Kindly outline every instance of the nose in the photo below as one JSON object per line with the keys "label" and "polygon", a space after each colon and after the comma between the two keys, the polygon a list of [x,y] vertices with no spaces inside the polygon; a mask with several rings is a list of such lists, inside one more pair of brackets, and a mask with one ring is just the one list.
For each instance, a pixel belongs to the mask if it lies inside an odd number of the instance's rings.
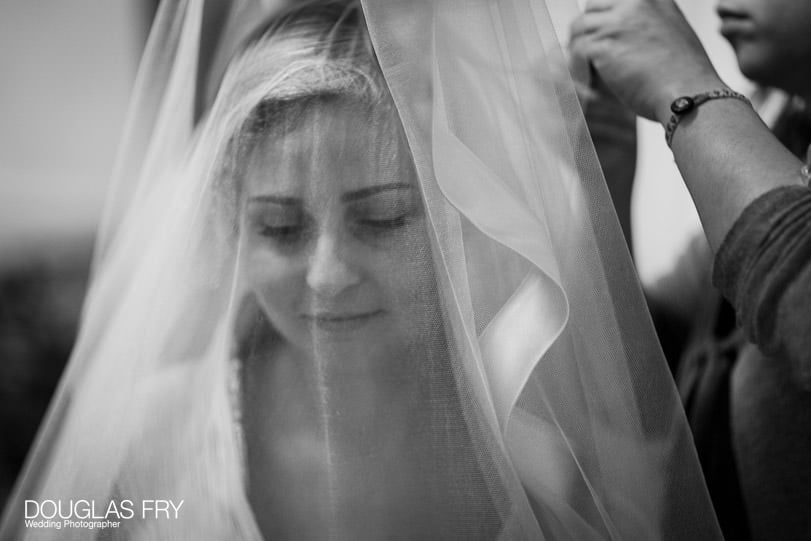
{"label": "nose", "polygon": [[346,246],[335,234],[327,233],[320,235],[311,254],[306,275],[306,281],[309,288],[319,296],[329,298],[336,296],[360,282],[361,277],[356,266],[352,263]]}

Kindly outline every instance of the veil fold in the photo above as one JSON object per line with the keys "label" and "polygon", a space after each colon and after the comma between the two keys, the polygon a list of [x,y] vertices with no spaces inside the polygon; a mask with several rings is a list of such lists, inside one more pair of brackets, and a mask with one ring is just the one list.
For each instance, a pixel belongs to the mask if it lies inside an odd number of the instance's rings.
{"label": "veil fold", "polygon": [[[292,537],[285,524],[299,525],[298,538],[572,539],[720,539],[685,417],[659,346],[585,123],[559,37],[578,3],[569,0],[308,0],[282,12],[273,2],[234,1],[212,54],[202,55],[204,0],[163,1],[139,77],[108,206],[100,231],[93,277],[75,350],[14,495],[5,510],[0,539],[251,539]],[[132,503],[141,514],[104,527],[30,525],[29,500],[42,512],[44,501],[66,502],[77,519],[76,501]],[[328,280],[349,280],[345,304],[307,293],[294,319],[282,307],[291,289],[270,281],[301,269],[309,288],[336,286]],[[144,501],[183,501],[182,513],[165,520],[144,514]],[[323,239],[329,276],[320,281],[315,269]],[[356,189],[357,167],[370,178],[392,180]],[[252,203],[297,206],[251,213]],[[335,202],[348,225],[329,226]],[[379,277],[377,289],[363,289],[369,274]],[[376,309],[388,292],[396,302]],[[212,99],[202,80],[220,89]],[[312,178],[331,177],[329,189]],[[332,193],[345,181],[352,190]]]}
{"label": "veil fold", "polygon": [[[409,2],[410,13],[424,13],[423,24],[402,25],[397,8],[384,1],[363,3],[376,51],[400,112],[424,184],[435,184],[449,203],[487,239],[509,248],[530,264],[525,277],[478,337],[489,396],[514,461],[534,469],[552,453],[569,453],[567,460],[552,454],[563,472],[567,466],[579,472],[603,524],[591,532],[614,538],[687,538],[717,535],[692,451],[690,437],[658,345],[590,140],[549,12],[562,12],[564,2],[511,1]],[[470,286],[471,295],[482,294],[499,275],[503,261],[492,262],[489,270],[477,273],[468,259],[466,275],[479,274],[487,281]],[[520,475],[531,497],[550,488],[550,482],[523,470]],[[426,89],[434,89],[430,117],[422,110]],[[701,520],[681,522],[688,510],[704,516]],[[673,470],[692,464],[676,478]],[[555,531],[551,538],[566,538],[563,532]],[[539,480],[535,488],[526,479]],[[582,530],[572,538],[585,538]],[[632,470],[637,483],[629,482]]]}

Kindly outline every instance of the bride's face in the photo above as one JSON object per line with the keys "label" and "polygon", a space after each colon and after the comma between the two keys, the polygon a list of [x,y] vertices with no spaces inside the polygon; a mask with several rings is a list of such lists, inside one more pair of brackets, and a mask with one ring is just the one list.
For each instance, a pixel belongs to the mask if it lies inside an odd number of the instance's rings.
{"label": "bride's face", "polygon": [[244,183],[243,231],[244,276],[271,323],[292,346],[314,355],[350,355],[355,359],[393,356],[418,342],[437,327],[435,281],[425,222],[425,216],[410,154],[405,149],[396,121],[362,107],[339,101],[311,106],[285,134],[262,135],[249,155]]}

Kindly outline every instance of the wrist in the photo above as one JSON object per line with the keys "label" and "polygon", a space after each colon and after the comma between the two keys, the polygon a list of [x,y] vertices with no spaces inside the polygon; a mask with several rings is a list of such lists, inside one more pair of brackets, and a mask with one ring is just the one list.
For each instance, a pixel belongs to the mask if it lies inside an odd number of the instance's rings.
{"label": "wrist", "polygon": [[707,92],[715,90],[731,90],[719,77],[706,77],[689,80],[684,80],[665,88],[657,104],[656,113],[656,120],[664,127],[668,124],[673,114],[671,106],[675,100],[681,97],[690,97]]}
{"label": "wrist", "polygon": [[683,120],[687,123],[688,119],[698,113],[695,111],[701,106],[710,101],[728,99],[735,99],[741,101],[751,108],[751,103],[746,96],[728,89],[715,89],[710,91],[691,96],[685,96],[677,98],[671,105],[672,114],[668,122],[665,127],[665,139],[670,148],[672,145],[672,139],[676,130]]}

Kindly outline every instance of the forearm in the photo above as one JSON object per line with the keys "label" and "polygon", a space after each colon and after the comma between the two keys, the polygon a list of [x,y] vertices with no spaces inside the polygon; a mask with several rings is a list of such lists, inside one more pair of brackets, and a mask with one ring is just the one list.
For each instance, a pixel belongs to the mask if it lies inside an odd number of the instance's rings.
{"label": "forearm", "polygon": [[[748,104],[735,99],[717,99],[705,103],[681,121],[673,138],[672,146],[676,162],[694,201],[711,247],[716,252],[727,233],[746,207],[759,196],[776,187],[800,183],[799,170],[802,164],[775,138]],[[660,121],[666,122],[665,113],[659,113]]]}
{"label": "forearm", "polygon": [[[584,14],[572,24],[572,48],[575,53],[589,59],[613,93],[641,116],[666,124],[671,115],[670,104],[679,96],[692,96],[724,87],[698,39],[676,5],[670,0],[588,0]],[[712,248],[716,250],[734,221],[748,204],[761,194],[777,186],[799,183],[800,162],[775,139],[750,106],[737,99],[714,99],[685,114],[675,133],[672,144],[676,161],[694,200]]]}
{"label": "forearm", "polygon": [[763,352],[779,361],[788,361],[795,382],[803,388],[811,390],[811,321],[807,316],[807,308],[811,303],[811,191],[801,186],[790,186],[768,192],[748,206],[724,240],[715,261],[713,282],[736,308],[737,317],[750,339],[760,347]]}
{"label": "forearm", "polygon": [[[811,297],[811,191],[801,185],[801,162],[772,135],[750,106],[741,100],[725,98],[709,100],[683,115],[671,142],[675,159],[695,203],[712,250],[719,255],[715,262],[715,281],[736,308],[738,317],[752,340],[767,354],[789,359],[805,384],[811,385],[811,367],[807,353],[811,344],[807,310]],[[693,96],[725,87],[693,32],[673,0],[587,0],[585,13],[572,24],[573,50],[591,61],[613,93],[640,115],[666,124],[671,116],[670,105],[679,96]]]}

